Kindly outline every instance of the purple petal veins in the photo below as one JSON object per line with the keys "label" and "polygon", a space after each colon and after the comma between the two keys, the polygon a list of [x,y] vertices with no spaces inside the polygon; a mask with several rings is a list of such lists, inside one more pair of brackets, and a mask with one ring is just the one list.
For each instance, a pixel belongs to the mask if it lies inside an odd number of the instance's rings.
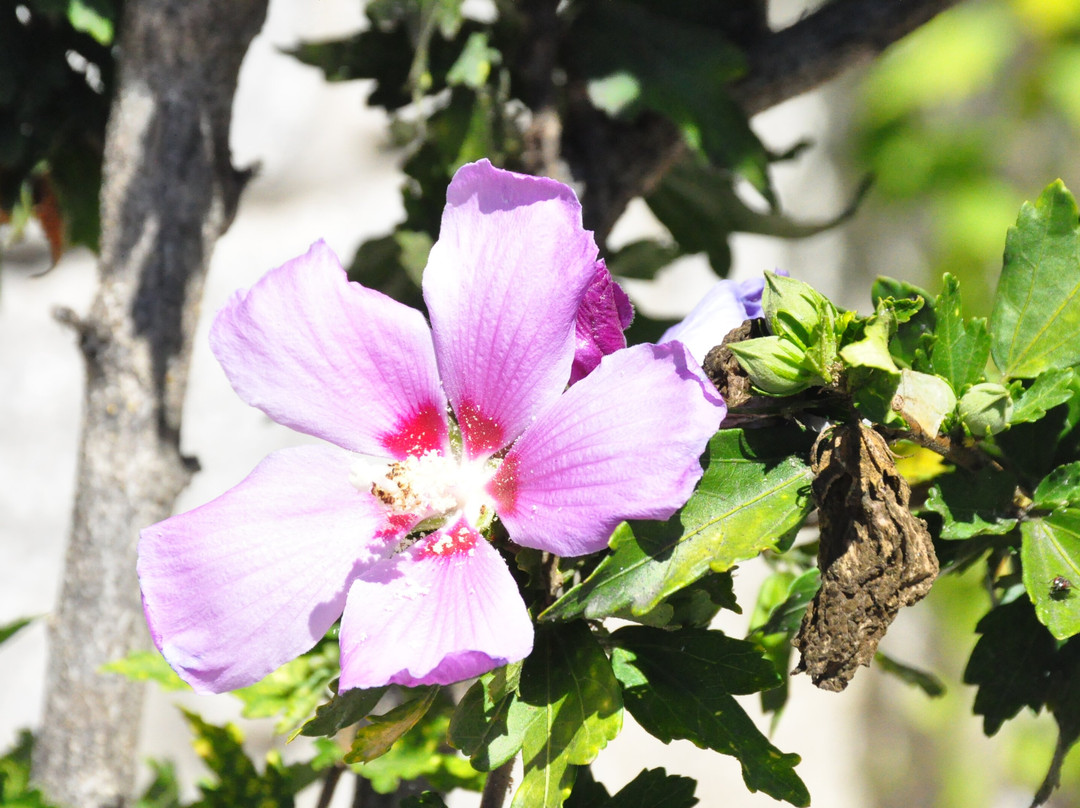
{"label": "purple petal veins", "polygon": [[268,456],[247,479],[208,504],[142,530],[138,568],[147,622],[156,645],[181,676],[199,691],[218,692],[251,684],[316,643],[340,616],[341,688],[450,683],[523,658],[532,648],[532,624],[511,573],[489,539],[491,523],[500,516],[515,543],[565,555],[598,551],[622,518],[667,518],[683,503],[702,473],[698,458],[726,412],[723,404],[680,342],[626,349],[622,332],[633,315],[628,301],[604,268],[571,189],[555,181],[513,174],[483,161],[462,167],[450,185],[442,229],[423,279],[432,327],[417,312],[348,280],[334,253],[321,242],[233,297],[213,322],[211,344],[237,394],[281,423],[334,444],[286,450]]}

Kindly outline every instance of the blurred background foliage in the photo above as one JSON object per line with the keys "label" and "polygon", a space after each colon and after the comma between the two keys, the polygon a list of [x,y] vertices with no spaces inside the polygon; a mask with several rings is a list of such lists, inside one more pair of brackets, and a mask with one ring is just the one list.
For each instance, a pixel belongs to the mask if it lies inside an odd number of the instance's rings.
{"label": "blurred background foliage", "polygon": [[857,261],[901,277],[934,290],[946,270],[960,278],[968,314],[987,316],[1000,267],[1005,231],[1014,222],[1022,201],[1034,198],[1045,183],[1060,176],[1072,190],[1080,186],[1080,3],[1075,0],[991,0],[962,4],[929,23],[892,48],[866,73],[849,102],[852,120],[848,158],[857,169],[872,172],[876,184],[851,238],[859,245]]}

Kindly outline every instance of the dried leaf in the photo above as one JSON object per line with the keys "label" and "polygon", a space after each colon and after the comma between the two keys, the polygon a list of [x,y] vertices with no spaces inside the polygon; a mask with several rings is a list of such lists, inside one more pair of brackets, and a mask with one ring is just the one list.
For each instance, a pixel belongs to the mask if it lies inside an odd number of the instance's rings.
{"label": "dried leaf", "polygon": [[908,508],[910,488],[897,471],[888,445],[879,434],[859,423],[842,424],[821,435],[812,453],[813,493],[820,515],[821,533],[819,555],[822,585],[807,611],[793,644],[802,652],[796,672],[809,671],[815,686],[837,692],[845,688],[859,665],[869,665],[878,644],[901,607],[915,603],[928,592],[938,572],[938,563],[927,528]]}

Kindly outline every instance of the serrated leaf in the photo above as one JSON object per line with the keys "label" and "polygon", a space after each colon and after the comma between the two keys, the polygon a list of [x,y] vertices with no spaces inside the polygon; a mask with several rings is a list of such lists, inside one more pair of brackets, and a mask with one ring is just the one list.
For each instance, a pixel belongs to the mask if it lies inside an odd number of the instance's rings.
{"label": "serrated leaf", "polygon": [[1033,504],[1036,508],[1052,510],[1058,508],[1073,506],[1080,506],[1080,461],[1059,466],[1055,469],[1038,484],[1033,496]]}
{"label": "serrated leaf", "polygon": [[369,717],[370,723],[358,729],[350,749],[344,758],[346,763],[359,763],[371,761],[387,752],[393,744],[420,721],[431,707],[440,689],[439,685],[418,689],[416,698],[411,698],[383,715]]}
{"label": "serrated leaf", "polygon": [[[449,742],[471,757],[474,767],[481,771],[491,771],[512,758],[521,749],[522,737],[521,727],[508,725],[511,705],[519,688],[522,663],[517,662],[481,676],[470,688],[460,702],[451,720],[448,733]],[[514,718],[519,718],[519,712],[514,712]]]}
{"label": "serrated leaf", "polygon": [[512,808],[559,808],[572,789],[574,766],[590,764],[622,727],[622,695],[610,663],[584,623],[579,621],[568,625],[539,627],[532,654],[526,659],[521,676],[520,693],[511,706],[510,727],[521,727],[522,741],[521,748],[524,770],[521,783],[513,799]]}
{"label": "serrated leaf", "polygon": [[871,299],[876,309],[880,302],[888,298],[895,300],[908,299],[923,301],[923,305],[916,314],[905,322],[898,324],[897,330],[890,342],[890,349],[895,360],[904,365],[919,370],[930,370],[921,364],[918,355],[918,349],[924,338],[931,337],[936,327],[936,316],[933,303],[934,298],[923,289],[907,282],[886,277],[879,276],[871,287]]}
{"label": "serrated leaf", "polygon": [[324,736],[332,736],[342,729],[352,725],[366,718],[376,706],[386,691],[386,687],[368,689],[352,689],[336,694],[330,701],[317,708],[315,716],[292,734],[290,741],[298,735],[315,737]]}
{"label": "serrated leaf", "polygon": [[599,804],[598,808],[687,808],[698,805],[699,800],[694,795],[697,784],[692,778],[678,775],[668,775],[663,768],[644,770],[608,800]]}
{"label": "serrated leaf", "polygon": [[726,637],[721,632],[686,629],[672,633],[646,627],[627,627],[614,632],[612,662],[616,675],[623,686],[627,709],[648,732],[666,743],[676,738],[685,738],[699,746],[738,758],[747,787],[799,806],[809,805],[809,793],[793,768],[800,761],[797,755],[780,753],[762,734],[730,694],[755,692],[778,683],[779,677],[753,644]]}
{"label": "serrated leaf", "polygon": [[133,681],[153,681],[165,691],[189,690],[189,686],[171,669],[161,654],[156,651],[135,651],[124,658],[107,663],[100,668],[102,672],[120,674]]}
{"label": "serrated leaf", "polygon": [[961,392],[963,388],[980,380],[983,376],[990,353],[991,339],[985,319],[980,318],[965,322],[962,313],[962,301],[958,280],[947,272],[943,279],[943,288],[935,303],[936,326],[930,356],[934,372],[948,381],[954,391]]}
{"label": "serrated leaf", "polygon": [[979,621],[976,630],[981,636],[972,652],[964,674],[964,683],[978,685],[973,712],[984,717],[984,733],[994,735],[1005,721],[1012,718],[1025,706],[1038,711],[1044,703],[1049,685],[1048,671],[1053,667],[1056,644],[1054,638],[1038,621],[1030,601],[1022,596],[1012,601],[995,607]]}
{"label": "serrated leaf", "polygon": [[975,473],[959,469],[950,474],[941,476],[930,490],[926,503],[926,508],[941,515],[943,519],[941,539],[966,539],[981,535],[1005,535],[1018,524],[1014,514],[1013,499],[1016,487],[1016,480],[1007,473],[988,468]]}
{"label": "serrated leaf", "polygon": [[992,353],[996,365],[1006,378],[1032,378],[1048,370],[1062,368],[1080,363],[1080,217],[1075,199],[1058,179],[1045,189],[1035,204],[1024,203],[1014,227],[1009,230],[1006,242],[1004,262],[991,317]]}
{"label": "serrated leaf", "polygon": [[720,430],[710,442],[708,464],[699,486],[679,515],[666,523],[638,522],[619,526],[611,540],[612,551],[586,580],[566,594],[540,617],[561,621],[578,616],[597,618],[613,615],[627,608],[634,616],[648,613],[669,596],[711,571],[721,572],[780,544],[800,526],[813,506],[808,492],[813,473],[800,455],[809,442],[798,430],[730,430]]}
{"label": "serrated leaf", "polygon": [[1037,377],[1032,385],[1024,391],[1016,401],[1009,419],[1009,425],[1036,421],[1044,417],[1050,409],[1070,400],[1073,394],[1072,385],[1075,374],[1073,367],[1045,372]]}
{"label": "serrated leaf", "polygon": [[1021,556],[1025,589],[1034,604],[1037,617],[1056,639],[1063,640],[1080,632],[1080,592],[1074,591],[1074,586],[1080,586],[1080,509],[1062,508],[1045,517],[1024,522],[1021,528],[1022,535]]}

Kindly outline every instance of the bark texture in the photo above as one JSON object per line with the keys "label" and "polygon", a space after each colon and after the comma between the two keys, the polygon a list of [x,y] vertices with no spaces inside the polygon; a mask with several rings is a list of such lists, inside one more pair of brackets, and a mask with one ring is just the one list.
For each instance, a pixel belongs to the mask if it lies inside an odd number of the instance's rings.
{"label": "bark texture", "polygon": [[839,425],[820,436],[812,451],[813,494],[820,516],[819,565],[822,585],[808,608],[793,644],[801,652],[801,659],[794,672],[808,672],[817,687],[836,692],[844,689],[860,665],[869,665],[880,641],[901,608],[915,603],[927,594],[940,569],[926,524],[910,512],[910,487],[897,470],[887,442],[873,430],[858,421]]}
{"label": "bark texture", "polygon": [[181,456],[179,434],[193,335],[204,278],[213,244],[231,222],[245,178],[231,166],[228,145],[232,101],[242,58],[265,18],[266,0],[128,0],[120,30],[119,79],[106,138],[102,195],[102,234],[99,288],[87,318],[73,322],[79,334],[87,375],[74,516],[59,603],[49,629],[50,655],[44,718],[35,749],[33,775],[52,801],[75,808],[131,805],[143,688],[118,676],[98,673],[100,666],[146,643],[135,570],[135,553],[139,529],[169,515],[176,497],[188,482],[195,462]]}

